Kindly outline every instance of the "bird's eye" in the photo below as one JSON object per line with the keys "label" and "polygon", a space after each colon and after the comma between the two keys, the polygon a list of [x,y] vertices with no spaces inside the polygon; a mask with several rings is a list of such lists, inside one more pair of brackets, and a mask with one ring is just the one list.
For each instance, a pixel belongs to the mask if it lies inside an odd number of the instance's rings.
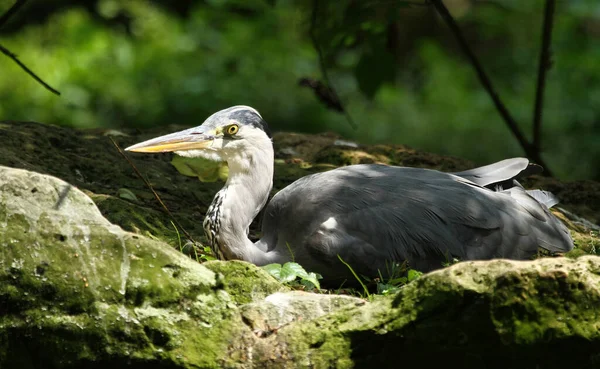
{"label": "bird's eye", "polygon": [[236,124],[230,124],[226,129],[227,136],[228,135],[235,135],[239,130],[239,126]]}

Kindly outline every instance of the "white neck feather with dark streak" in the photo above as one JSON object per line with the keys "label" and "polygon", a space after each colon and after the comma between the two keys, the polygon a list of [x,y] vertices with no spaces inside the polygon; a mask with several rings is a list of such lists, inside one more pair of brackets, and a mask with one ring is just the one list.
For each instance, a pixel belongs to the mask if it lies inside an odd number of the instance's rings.
{"label": "white neck feather with dark streak", "polygon": [[231,153],[224,157],[228,164],[229,170],[228,180],[223,188],[218,192],[210,206],[203,224],[207,236],[213,249],[219,258],[226,259],[237,259],[262,264],[268,258],[265,252],[256,247],[248,237],[249,227],[253,220],[264,206],[272,189],[274,160],[273,148],[270,139],[262,132],[257,132],[253,140],[244,140],[248,143],[244,148]]}

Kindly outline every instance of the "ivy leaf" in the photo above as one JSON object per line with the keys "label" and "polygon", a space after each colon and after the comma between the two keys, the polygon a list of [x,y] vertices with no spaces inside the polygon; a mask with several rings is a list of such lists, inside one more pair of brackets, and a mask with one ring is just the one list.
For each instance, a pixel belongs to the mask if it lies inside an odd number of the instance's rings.
{"label": "ivy leaf", "polygon": [[320,284],[318,280],[323,278],[321,275],[313,272],[309,273],[300,265],[294,262],[288,262],[283,265],[275,263],[266,265],[261,267],[282,283],[288,283],[293,282],[298,278],[300,278],[300,283],[310,289],[315,288],[320,289]]}
{"label": "ivy leaf", "polygon": [[281,280],[281,272],[282,268],[281,264],[274,263],[272,264],[268,264],[261,267],[278,280]]}
{"label": "ivy leaf", "polygon": [[322,279],[322,276],[313,272],[309,272],[311,273],[308,273],[307,277],[302,278],[303,283],[305,281],[309,282],[315,287],[319,290],[320,290],[320,284],[318,280],[318,279]]}
{"label": "ivy leaf", "polygon": [[285,283],[285,282],[289,282],[294,281],[297,277],[304,278],[308,276],[308,273],[304,269],[304,268],[297,263],[293,262],[286,262],[281,269],[281,276],[280,280]]}
{"label": "ivy leaf", "polygon": [[297,277],[304,278],[308,277],[308,274],[304,268],[299,264],[295,262],[286,262],[283,267],[294,271],[294,272]]}

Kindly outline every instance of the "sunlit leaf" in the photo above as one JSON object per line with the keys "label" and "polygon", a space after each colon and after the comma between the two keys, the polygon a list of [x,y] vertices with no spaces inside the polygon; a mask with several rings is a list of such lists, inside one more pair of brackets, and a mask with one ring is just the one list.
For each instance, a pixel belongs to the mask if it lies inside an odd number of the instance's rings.
{"label": "sunlit leaf", "polygon": [[303,267],[299,264],[295,262],[288,262],[284,264],[283,268],[292,271],[297,277],[304,278],[308,277],[308,274]]}
{"label": "sunlit leaf", "polygon": [[320,284],[318,280],[323,278],[319,275],[314,273],[315,272],[310,272],[306,277],[302,278],[303,281],[307,281],[313,284],[314,286],[315,287],[320,290]]}
{"label": "sunlit leaf", "polygon": [[304,269],[304,268],[297,263],[293,262],[286,262],[281,269],[280,281],[285,282],[283,283],[294,281],[297,277],[304,278],[308,276],[308,273]]}
{"label": "sunlit leaf", "polygon": [[274,263],[272,264],[268,264],[261,267],[278,280],[282,279],[281,278],[281,272],[282,268],[281,264]]}
{"label": "sunlit leaf", "polygon": [[228,175],[228,168],[226,162],[219,162],[201,158],[191,158],[174,155],[171,164],[182,174],[187,176],[196,177],[203,182],[214,182],[218,180],[225,181]]}
{"label": "sunlit leaf", "polygon": [[415,270],[411,269],[408,271],[407,278],[408,282],[415,280],[423,274],[422,272]]}

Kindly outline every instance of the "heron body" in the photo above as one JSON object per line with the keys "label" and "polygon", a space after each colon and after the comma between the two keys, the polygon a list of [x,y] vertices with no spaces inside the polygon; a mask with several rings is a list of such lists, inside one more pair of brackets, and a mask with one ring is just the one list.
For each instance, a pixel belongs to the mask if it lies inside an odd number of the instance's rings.
{"label": "heron body", "polygon": [[[303,177],[277,193],[266,206],[262,223],[262,237],[255,244],[248,238],[249,226],[267,202],[272,186],[274,154],[268,128],[257,110],[246,106],[236,106],[213,114],[201,126],[143,142],[126,149],[141,152],[174,152],[180,155],[227,161],[230,174],[224,187],[214,198],[203,224],[208,239],[219,258],[244,260],[259,265],[295,260],[308,270],[322,274],[325,283],[334,284],[353,279],[352,272],[340,261],[340,257],[360,275],[375,276],[386,274],[392,263],[407,261],[411,268],[426,271],[442,267],[443,263],[452,260],[478,260],[495,258],[528,259],[537,253],[539,246],[555,253],[571,250],[573,243],[566,228],[547,208],[556,202],[552,195],[541,191],[527,191],[512,179],[528,171],[528,159],[514,158],[472,170],[453,174],[433,170],[372,164],[348,166]],[[505,189],[493,187],[508,184],[513,186]]]}

